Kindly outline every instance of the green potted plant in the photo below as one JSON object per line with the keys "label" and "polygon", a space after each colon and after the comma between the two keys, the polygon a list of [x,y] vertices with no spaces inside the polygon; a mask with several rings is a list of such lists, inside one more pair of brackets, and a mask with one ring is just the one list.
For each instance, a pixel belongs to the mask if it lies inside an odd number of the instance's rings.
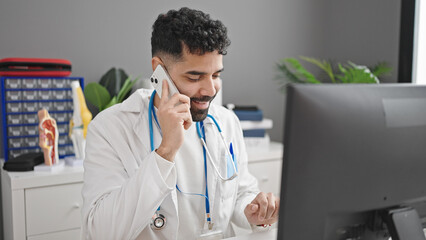
{"label": "green potted plant", "polygon": [[285,88],[288,83],[309,83],[313,84],[328,83],[379,83],[379,77],[389,73],[392,70],[386,62],[381,62],[372,67],[371,69],[365,66],[358,65],[350,61],[346,64],[338,63],[333,65],[331,61],[315,59],[311,57],[299,56],[300,59],[313,65],[319,67],[322,71],[323,75],[318,77],[315,76],[304,67],[298,59],[294,58],[284,58],[277,64],[278,74],[277,78],[281,87],[281,91],[285,92]]}
{"label": "green potted plant", "polygon": [[133,80],[121,69],[111,68],[108,72],[103,75],[99,82],[100,83],[93,82],[86,85],[84,91],[84,95],[87,102],[88,107],[94,117],[101,111],[105,110],[107,108],[123,101],[129,96],[133,86],[139,78],[139,77]]}

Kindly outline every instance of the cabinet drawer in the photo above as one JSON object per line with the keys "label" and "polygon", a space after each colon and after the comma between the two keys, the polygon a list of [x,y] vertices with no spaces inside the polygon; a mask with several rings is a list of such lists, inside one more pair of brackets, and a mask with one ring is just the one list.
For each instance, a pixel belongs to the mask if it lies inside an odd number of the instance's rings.
{"label": "cabinet drawer", "polygon": [[26,189],[25,194],[26,219],[27,235],[33,235],[59,231],[80,228],[80,212],[82,204],[81,190],[82,190],[83,183],[59,185],[46,187]]}
{"label": "cabinet drawer", "polygon": [[72,229],[74,230],[70,230],[52,233],[44,234],[34,236],[30,236],[26,239],[31,240],[75,240],[80,239],[80,229]]}
{"label": "cabinet drawer", "polygon": [[257,178],[259,185],[260,190],[266,193],[271,192],[279,196],[280,192],[282,159],[277,159],[275,160],[264,161],[256,162],[249,162],[248,167],[249,171],[253,176]]}

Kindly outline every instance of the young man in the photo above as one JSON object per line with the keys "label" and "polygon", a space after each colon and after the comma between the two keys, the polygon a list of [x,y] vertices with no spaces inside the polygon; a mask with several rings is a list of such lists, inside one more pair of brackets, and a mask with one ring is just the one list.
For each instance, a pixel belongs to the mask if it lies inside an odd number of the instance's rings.
{"label": "young man", "polygon": [[[271,224],[278,220],[279,199],[272,194],[259,193],[256,179],[247,171],[247,156],[239,121],[233,113],[220,106],[209,104],[220,89],[219,77],[224,68],[222,60],[230,43],[225,26],[219,21],[211,20],[208,15],[200,11],[184,8],[159,15],[153,26],[152,39],[152,70],[160,65],[167,70],[179,92],[168,98],[168,84],[164,80],[161,97],[152,90],[140,89],[125,101],[102,112],[88,126],[83,194],[84,206],[82,211],[83,221],[83,239],[192,239],[213,234],[229,237],[234,235],[231,222],[241,227],[254,228],[258,225]],[[206,144],[203,148],[197,129],[204,138]],[[225,142],[220,138],[217,123],[225,137]],[[230,177],[237,172],[237,177]]]}

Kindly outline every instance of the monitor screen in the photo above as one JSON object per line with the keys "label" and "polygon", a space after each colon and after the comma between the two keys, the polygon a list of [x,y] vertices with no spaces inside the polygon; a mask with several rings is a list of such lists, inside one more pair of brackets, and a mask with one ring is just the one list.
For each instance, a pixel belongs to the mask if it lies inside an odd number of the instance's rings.
{"label": "monitor screen", "polygon": [[[418,236],[422,232],[422,221],[426,216],[426,86],[410,84],[366,84],[362,85],[342,84],[303,84],[289,86],[287,92],[285,124],[284,131],[284,151],[282,177],[280,217],[278,227],[278,240],[303,240],[307,239],[330,240],[353,239],[388,239],[395,229],[404,236]],[[425,239],[410,237],[404,239]]]}

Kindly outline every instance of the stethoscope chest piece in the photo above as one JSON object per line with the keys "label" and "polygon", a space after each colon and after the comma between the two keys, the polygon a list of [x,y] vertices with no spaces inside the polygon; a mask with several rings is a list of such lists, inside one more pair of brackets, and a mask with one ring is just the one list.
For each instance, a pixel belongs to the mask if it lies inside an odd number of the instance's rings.
{"label": "stethoscope chest piece", "polygon": [[153,215],[152,220],[150,225],[153,230],[159,230],[163,229],[166,224],[166,218],[161,214],[157,213]]}

